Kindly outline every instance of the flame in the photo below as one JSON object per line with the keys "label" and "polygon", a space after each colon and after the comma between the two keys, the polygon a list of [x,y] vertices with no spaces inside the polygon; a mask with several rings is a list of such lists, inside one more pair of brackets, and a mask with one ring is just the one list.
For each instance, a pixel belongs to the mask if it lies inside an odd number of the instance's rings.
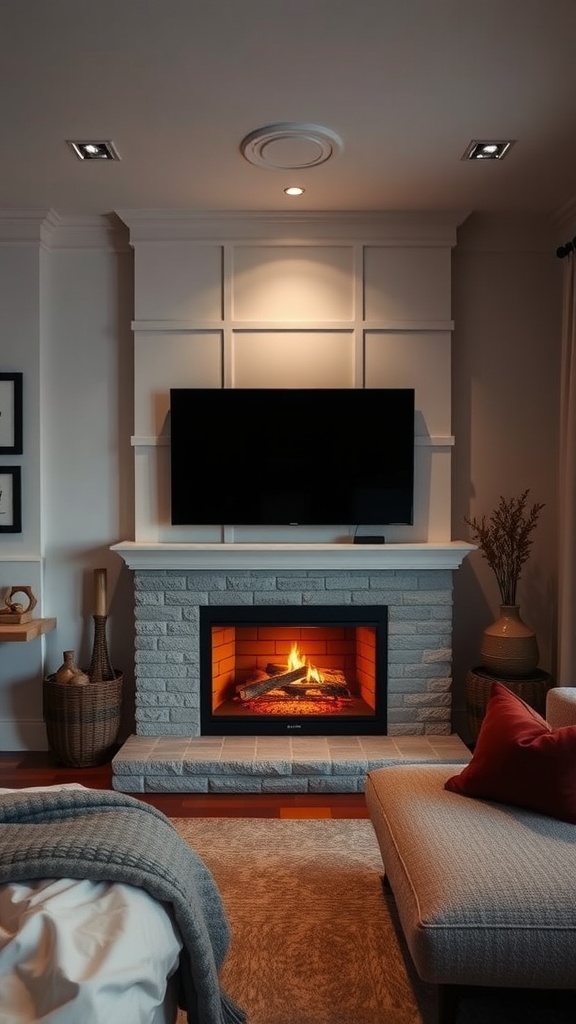
{"label": "flame", "polygon": [[289,671],[306,666],[307,670],[306,679],[309,681],[322,682],[322,677],[318,669],[314,666],[309,664],[305,655],[300,651],[296,642],[294,642],[287,658],[287,667]]}
{"label": "flame", "polygon": [[306,665],[306,658],[300,651],[296,642],[294,642],[287,658],[287,666],[289,671],[291,671]]}
{"label": "flame", "polygon": [[[243,703],[254,714],[286,716],[327,715],[341,712],[351,701],[349,693],[343,698],[337,695],[327,698],[321,687],[325,678],[321,670],[309,663],[307,657],[294,641],[286,659],[286,671],[292,672],[298,669],[305,669],[292,684],[292,699],[288,699],[288,693],[279,693],[275,690]],[[318,688],[300,686],[305,676],[306,683],[318,684]],[[301,687],[302,695],[297,694]]]}

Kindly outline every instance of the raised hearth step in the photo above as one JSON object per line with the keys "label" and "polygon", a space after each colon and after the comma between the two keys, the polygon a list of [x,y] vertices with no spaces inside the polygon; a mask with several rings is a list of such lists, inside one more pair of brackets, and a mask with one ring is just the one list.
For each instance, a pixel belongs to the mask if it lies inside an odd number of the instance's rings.
{"label": "raised hearth step", "polygon": [[368,771],[388,765],[414,762],[464,764],[470,759],[470,751],[457,734],[416,736],[335,736],[325,737],[245,736],[153,737],[132,735],[112,760],[114,790],[130,793],[146,792],[235,793],[327,793],[362,792]]}

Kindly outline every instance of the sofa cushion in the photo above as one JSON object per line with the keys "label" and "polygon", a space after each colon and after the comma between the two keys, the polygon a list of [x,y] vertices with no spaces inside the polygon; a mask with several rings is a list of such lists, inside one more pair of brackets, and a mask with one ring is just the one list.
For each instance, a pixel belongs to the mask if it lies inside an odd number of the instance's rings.
{"label": "sofa cushion", "polygon": [[567,725],[576,725],[576,687],[571,687],[553,686],[548,691],[546,695],[546,703],[545,716],[548,723],[553,729]]}
{"label": "sofa cushion", "polygon": [[469,797],[482,798],[533,810],[576,825],[576,726],[566,726],[554,730],[539,714],[502,683],[494,682],[472,759],[463,771],[447,780],[446,789]]}
{"label": "sofa cushion", "polygon": [[576,988],[576,905],[574,880],[576,876],[576,828],[566,822],[495,802],[463,799],[444,788],[455,766],[406,764],[369,771],[366,782],[365,797],[408,946],[420,977],[432,983],[555,988]]}

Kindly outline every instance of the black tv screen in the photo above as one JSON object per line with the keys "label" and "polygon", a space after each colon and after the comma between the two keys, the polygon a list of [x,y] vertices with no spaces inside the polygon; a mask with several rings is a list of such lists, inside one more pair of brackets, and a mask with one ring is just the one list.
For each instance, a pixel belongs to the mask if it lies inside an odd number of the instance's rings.
{"label": "black tv screen", "polygon": [[414,432],[414,389],[254,389],[176,388],[170,390],[171,478],[171,520],[174,525],[363,525],[412,524],[413,520]]}

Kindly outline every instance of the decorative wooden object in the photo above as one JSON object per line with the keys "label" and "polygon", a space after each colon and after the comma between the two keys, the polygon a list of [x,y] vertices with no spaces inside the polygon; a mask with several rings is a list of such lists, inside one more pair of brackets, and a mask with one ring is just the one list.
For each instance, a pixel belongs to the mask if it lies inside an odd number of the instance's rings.
{"label": "decorative wooden object", "polygon": [[115,679],[117,675],[111,664],[107,644],[106,631],[107,615],[103,614],[96,614],[93,616],[94,624],[94,634],[92,658],[88,673],[91,683],[98,682],[109,681]]}
{"label": "decorative wooden object", "polygon": [[[5,600],[5,606],[0,612],[0,625],[21,625],[32,620],[32,613],[37,604],[37,600],[32,590],[31,586],[26,585],[24,586],[13,586],[10,590]],[[17,602],[12,599],[19,594],[25,594],[28,599],[28,603]]]}
{"label": "decorative wooden object", "polygon": [[107,570],[104,568],[94,569],[94,615],[103,616],[107,615]]}
{"label": "decorative wooden object", "polygon": [[115,679],[117,674],[113,668],[109,657],[106,634],[107,612],[107,570],[104,568],[94,569],[94,634],[92,658],[88,673],[91,682],[109,681]]}

